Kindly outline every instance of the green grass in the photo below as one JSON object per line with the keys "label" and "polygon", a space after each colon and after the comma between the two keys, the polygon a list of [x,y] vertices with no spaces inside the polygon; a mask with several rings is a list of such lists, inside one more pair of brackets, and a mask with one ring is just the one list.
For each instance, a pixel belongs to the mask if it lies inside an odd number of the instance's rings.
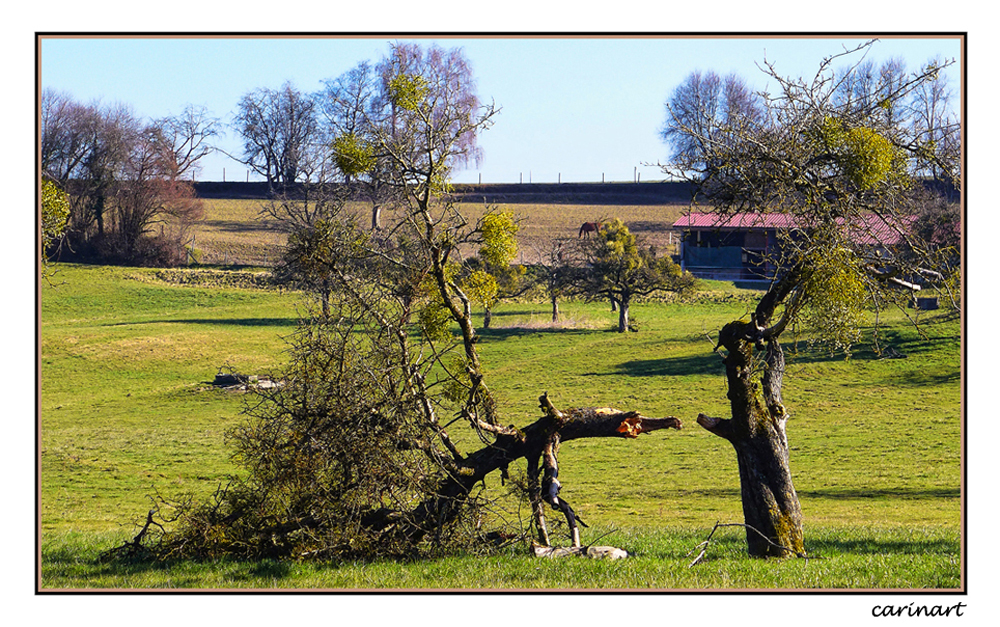
{"label": "green grass", "polygon": [[240,396],[209,388],[215,373],[227,364],[246,372],[277,370],[282,366],[283,337],[292,331],[298,318],[294,299],[274,291],[177,286],[140,281],[130,277],[152,275],[155,271],[130,269],[62,266],[56,287],[44,287],[41,335],[42,529],[101,530],[122,522],[123,513],[141,511],[152,490],[207,492],[232,469],[221,441],[224,430],[237,422],[241,401]]}
{"label": "green grass", "polygon": [[762,561],[746,558],[742,529],[718,530],[700,563],[691,566],[711,528],[598,529],[604,542],[629,550],[629,559],[616,561],[531,558],[518,549],[491,556],[462,555],[408,562],[384,561],[325,563],[264,560],[248,562],[221,560],[202,562],[108,564],[97,561],[102,550],[124,538],[123,534],[57,534],[43,543],[43,579],[47,588],[230,588],[439,589],[565,589],[672,590],[789,588],[798,589],[955,589],[960,587],[957,533],[940,529],[868,528],[811,528],[807,545],[812,557],[807,560]]}
{"label": "green grass", "polygon": [[[250,288],[239,275],[60,265],[55,286],[43,285],[41,340],[41,484],[40,511],[43,588],[137,587],[560,588],[741,588],[745,587],[952,588],[959,586],[961,441],[960,324],[924,313],[924,338],[893,313],[888,343],[906,359],[881,359],[862,349],[850,361],[810,350],[804,341],[786,343],[790,363],[785,385],[792,472],[805,516],[806,548],[823,559],[762,562],[745,557],[741,529],[720,530],[705,562],[688,570],[689,553],[718,522],[742,522],[735,454],[728,444],[696,426],[696,414],[728,415],[721,359],[712,351],[716,329],[747,311],[743,293],[726,284],[708,284],[712,291],[694,302],[637,304],[632,310],[641,332],[622,335],[610,331],[617,318],[602,304],[563,303],[566,327],[546,326],[547,308],[539,304],[504,304],[495,312],[493,329],[483,331],[481,350],[489,379],[511,423],[526,424],[538,416],[537,397],[545,391],[558,406],[611,406],[682,419],[685,429],[643,436],[637,440],[588,440],[565,443],[559,455],[563,494],[588,525],[582,541],[621,546],[635,556],[620,563],[528,559],[521,548],[496,558],[467,556],[405,564],[185,563],[164,567],[97,564],[96,556],[136,531],[130,524],[145,514],[153,493],[208,495],[233,469],[221,436],[238,421],[243,397],[207,385],[222,365],[253,374],[281,369],[284,337],[294,330],[300,303],[295,293]],[[456,424],[451,433],[468,450],[475,444]]]}

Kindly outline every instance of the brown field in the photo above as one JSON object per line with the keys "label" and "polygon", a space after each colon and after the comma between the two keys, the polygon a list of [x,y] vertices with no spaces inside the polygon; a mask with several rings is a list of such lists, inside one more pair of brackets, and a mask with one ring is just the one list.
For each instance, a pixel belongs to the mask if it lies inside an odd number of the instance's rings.
{"label": "brown field", "polygon": [[[586,222],[620,218],[643,240],[656,246],[662,254],[676,252],[677,233],[670,227],[689,205],[678,203],[655,205],[628,205],[501,203],[496,206],[502,210],[511,212],[520,219],[521,263],[535,263],[555,238],[576,238],[581,224]],[[265,201],[258,199],[225,199],[207,198],[205,202],[205,219],[194,227],[194,248],[200,252],[200,263],[208,265],[229,265],[270,266],[274,264],[286,240],[286,235],[259,217]],[[472,220],[483,213],[485,205],[476,203],[459,203],[460,210]],[[356,209],[363,212],[365,207],[359,204]]]}
{"label": "brown field", "polygon": [[[577,238],[581,224],[585,222],[602,221],[618,218],[624,221],[632,232],[648,243],[656,246],[661,253],[674,253],[678,234],[671,227],[688,205],[675,204],[651,205],[510,204],[500,205],[501,209],[511,212],[521,220],[521,227],[518,234],[522,253],[521,263],[536,263],[540,252],[544,252],[552,240],[559,238]],[[469,215],[474,215],[482,209],[470,207]]]}
{"label": "brown field", "polygon": [[204,199],[205,217],[193,227],[193,246],[200,254],[199,263],[210,265],[239,265],[272,266],[286,240],[286,236],[258,218],[264,201],[255,199]]}

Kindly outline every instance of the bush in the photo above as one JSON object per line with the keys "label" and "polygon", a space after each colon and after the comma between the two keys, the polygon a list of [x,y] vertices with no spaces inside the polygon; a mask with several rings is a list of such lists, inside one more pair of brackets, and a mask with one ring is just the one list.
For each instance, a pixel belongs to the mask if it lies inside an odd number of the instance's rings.
{"label": "bush", "polygon": [[149,236],[145,235],[133,240],[115,233],[106,233],[102,235],[97,235],[74,244],[70,249],[61,251],[59,257],[60,261],[121,265],[141,267],[177,267],[185,264],[187,260],[187,249],[178,241],[163,235]]}

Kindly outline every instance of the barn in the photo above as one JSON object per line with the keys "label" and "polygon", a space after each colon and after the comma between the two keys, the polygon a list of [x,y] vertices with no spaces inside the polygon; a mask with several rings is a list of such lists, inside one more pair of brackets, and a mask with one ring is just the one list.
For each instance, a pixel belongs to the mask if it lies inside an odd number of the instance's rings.
{"label": "barn", "polygon": [[[798,223],[793,215],[781,213],[737,213],[724,218],[716,214],[691,212],[683,216],[672,225],[674,229],[682,232],[678,256],[682,268],[701,278],[752,283],[768,280],[777,270],[772,261],[779,257],[783,241],[808,228]],[[875,215],[858,221],[853,237],[857,244],[879,249],[882,254],[891,255],[892,249],[899,245],[913,218],[905,218],[901,224],[891,225]]]}

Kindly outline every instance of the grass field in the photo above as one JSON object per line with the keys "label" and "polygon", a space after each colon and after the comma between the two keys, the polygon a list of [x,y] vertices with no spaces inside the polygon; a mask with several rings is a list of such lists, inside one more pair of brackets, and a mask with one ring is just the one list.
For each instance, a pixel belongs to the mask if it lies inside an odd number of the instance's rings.
{"label": "grass field", "polygon": [[710,339],[722,324],[746,313],[747,297],[730,285],[712,283],[696,300],[674,303],[639,303],[632,310],[641,332],[623,335],[609,331],[617,319],[603,304],[564,303],[567,327],[549,327],[545,305],[505,304],[495,311],[494,328],[483,332],[482,355],[493,388],[500,393],[508,421],[523,425],[536,417],[538,395],[545,390],[558,406],[613,406],[654,416],[675,415],[686,423],[684,430],[657,433],[632,441],[576,441],[564,445],[559,456],[563,494],[589,525],[582,541],[619,545],[635,557],[616,564],[578,560],[543,561],[526,558],[522,547],[491,558],[465,556],[415,563],[311,564],[267,562],[113,566],[97,563],[96,555],[135,533],[132,523],[147,511],[151,493],[208,495],[232,471],[222,434],[238,422],[243,397],[208,385],[220,367],[264,374],[282,368],[284,340],[298,321],[299,295],[254,287],[254,276],[246,272],[197,271],[61,266],[52,286],[43,285],[41,338],[40,513],[43,588],[276,587],[325,588],[958,588],[961,584],[961,342],[959,322],[923,313],[923,338],[894,313],[888,341],[906,359],[880,359],[862,348],[850,361],[809,350],[804,341],[787,347],[792,356],[785,387],[792,470],[805,517],[807,550],[819,559],[766,562],[746,558],[740,529],[720,530],[705,562],[688,569],[692,550],[718,522],[742,522],[735,457],[729,445],[694,425],[697,413],[728,414],[721,364]]}

